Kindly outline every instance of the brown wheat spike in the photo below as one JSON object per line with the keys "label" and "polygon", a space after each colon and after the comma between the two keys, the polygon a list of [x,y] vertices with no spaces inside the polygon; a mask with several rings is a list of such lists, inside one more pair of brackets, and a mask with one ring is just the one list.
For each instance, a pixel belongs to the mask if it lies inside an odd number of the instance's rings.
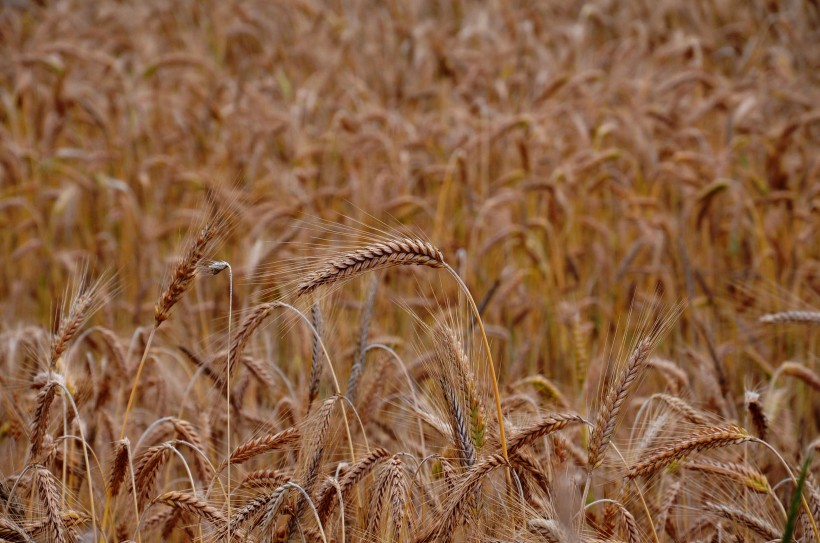
{"label": "brown wheat spike", "polygon": [[631,386],[635,381],[644,366],[652,345],[652,339],[648,337],[638,343],[632,354],[622,375],[617,381],[611,385],[598,413],[594,428],[590,438],[589,449],[588,470],[595,470],[603,461],[603,456],[611,440],[621,406],[629,393]]}
{"label": "brown wheat spike", "polygon": [[117,337],[114,332],[106,328],[100,326],[95,328],[98,333],[103,340],[110,353],[118,372],[122,375],[128,372],[125,359],[125,353]]}
{"label": "brown wheat spike", "polygon": [[449,384],[444,376],[440,380],[440,385],[447,405],[452,435],[457,450],[459,454],[459,460],[463,467],[470,467],[475,463],[476,457],[476,452],[469,434],[467,421],[462,409],[461,403],[454,390]]}
{"label": "brown wheat spike", "polygon": [[50,353],[50,368],[54,369],[56,362],[65,351],[68,345],[82,324],[89,312],[94,298],[92,289],[84,291],[73,301],[68,316],[61,322],[57,333],[52,342]]}
{"label": "brown wheat spike", "polygon": [[442,253],[428,242],[418,239],[402,238],[378,243],[345,254],[336,259],[330,260],[323,266],[309,274],[297,287],[297,296],[308,294],[323,285],[330,284],[349,279],[369,271],[373,271],[403,265],[419,265],[437,268],[443,267],[445,263]]}
{"label": "brown wheat spike", "polygon": [[689,380],[687,374],[676,364],[672,361],[656,357],[651,357],[647,362],[647,366],[654,368],[663,374],[673,394],[677,395],[683,390],[688,390],[689,386]]}
{"label": "brown wheat spike", "polygon": [[306,413],[309,413],[311,405],[316,399],[318,395],[322,371],[324,366],[323,359],[322,345],[324,330],[324,323],[319,303],[315,302],[311,308],[311,320],[315,333],[312,346],[311,371],[310,372]]}
{"label": "brown wheat spike", "polygon": [[122,483],[123,482],[128,468],[129,444],[128,438],[125,438],[115,443],[113,456],[113,460],[109,476],[108,483],[109,493],[112,498],[117,496]]}
{"label": "brown wheat spike", "polygon": [[652,394],[652,398],[660,400],[667,404],[671,408],[690,422],[699,425],[708,425],[708,420],[701,412],[681,398],[667,394],[661,393]]}
{"label": "brown wheat spike", "polygon": [[486,428],[485,409],[478,391],[475,377],[461,341],[454,329],[447,326],[439,328],[440,343],[443,348],[446,358],[456,371],[456,388],[464,395],[469,412],[470,426],[470,436],[475,447],[479,449],[483,446]]}
{"label": "brown wheat spike", "polygon": [[444,514],[421,535],[416,539],[417,543],[426,543],[448,539],[450,534],[464,518],[464,513],[470,500],[466,499],[467,496],[472,496],[479,487],[484,478],[495,470],[509,464],[501,454],[495,454],[487,457],[477,464],[464,475],[453,493],[446,510]]}
{"label": "brown wheat spike", "polygon": [[198,497],[186,493],[175,491],[169,491],[159,496],[152,501],[168,505],[174,508],[190,512],[208,521],[217,526],[222,526],[226,524],[227,520],[223,514],[217,509]]}
{"label": "brown wheat spike", "polygon": [[390,473],[389,466],[385,466],[380,472],[376,487],[371,496],[368,505],[367,528],[369,532],[375,534],[377,540],[379,538],[384,500],[390,485]]}
{"label": "brown wheat spike", "polygon": [[[266,494],[257,497],[248,502],[245,506],[235,511],[232,516],[229,523],[231,527],[225,526],[218,529],[216,533],[216,540],[220,541],[226,537],[229,530],[233,534],[238,535],[240,529],[245,523],[259,514],[265,509],[269,507],[268,512],[278,509],[281,503],[290,487],[285,484]],[[269,508],[272,504],[274,508]]]}
{"label": "brown wheat spike", "polygon": [[[308,461],[302,483],[302,488],[306,493],[311,494],[317,480],[322,459],[324,455],[327,435],[330,427],[330,422],[333,408],[338,397],[331,397],[324,401],[322,406],[317,414],[318,419],[307,447],[303,450],[307,453],[312,453]],[[291,518],[292,525],[289,531],[295,528],[295,524],[301,516],[305,505],[305,495],[299,492],[295,507],[295,511]]]}
{"label": "brown wheat spike", "polygon": [[58,482],[54,477],[49,470],[42,466],[35,467],[35,475],[37,488],[40,499],[45,506],[49,528],[50,532],[55,543],[65,543],[68,541],[67,536],[67,528],[63,520],[60,493],[58,489]]}
{"label": "brown wheat spike", "polygon": [[616,505],[621,512],[624,520],[624,525],[627,536],[628,543],[638,543],[641,541],[640,536],[640,532],[635,518],[620,502],[614,501]]}
{"label": "brown wheat spike", "polygon": [[788,361],[781,364],[778,370],[785,375],[796,378],[804,382],[816,391],[820,391],[820,376],[809,368],[797,362]]}
{"label": "brown wheat spike", "polygon": [[551,486],[547,471],[542,468],[538,463],[534,455],[527,454],[523,451],[518,451],[516,454],[510,457],[510,462],[520,476],[526,475],[542,489],[548,495],[551,491]]}
{"label": "brown wheat spike", "polygon": [[[350,466],[341,478],[339,482],[339,486],[344,496],[383,460],[391,455],[385,448],[376,448]],[[318,510],[320,518],[324,521],[333,510],[338,503],[335,497],[336,492],[332,487],[328,487],[323,491],[319,493]]]}
{"label": "brown wheat spike", "polygon": [[401,530],[405,516],[405,510],[407,503],[407,490],[405,476],[402,462],[400,455],[394,455],[388,463],[387,467],[390,477],[390,501],[392,510],[393,530],[393,536],[392,541],[400,541]]}
{"label": "brown wheat spike", "polygon": [[352,366],[346,390],[346,396],[352,404],[356,404],[358,393],[358,389],[362,374],[364,373],[366,360],[366,351],[375,297],[378,285],[378,279],[373,276],[362,311],[359,338],[355,360]]}
{"label": "brown wheat spike", "polygon": [[773,324],[790,323],[813,324],[820,324],[820,311],[802,311],[797,310],[793,311],[786,311],[768,314],[762,316],[758,319],[762,323]]}
{"label": "brown wheat spike", "polygon": [[660,507],[657,515],[655,519],[654,518],[656,531],[663,532],[667,522],[670,517],[671,510],[678,498],[681,488],[681,481],[674,481],[664,492],[660,503]]}
{"label": "brown wheat spike", "polygon": [[134,466],[134,480],[138,495],[138,503],[141,507],[152,494],[160,470],[170,455],[171,446],[168,442],[149,448],[144,451],[138,456]]}
{"label": "brown wheat spike", "polygon": [[[280,302],[271,302],[261,304],[253,308],[249,314],[240,325],[230,345],[230,367],[226,369],[232,376],[235,367],[246,347],[252,335],[260,325],[264,322],[274,309],[280,306]],[[218,376],[223,387],[225,386],[225,374],[223,372]],[[227,358],[223,357],[223,365],[227,367]]]}
{"label": "brown wheat spike", "polygon": [[151,531],[167,524],[167,523],[178,515],[179,510],[175,509],[165,509],[147,517],[141,524],[141,530],[142,534],[151,532]]}
{"label": "brown wheat spike", "polygon": [[239,488],[252,487],[275,487],[280,486],[288,482],[292,477],[275,469],[267,468],[252,471],[248,473],[240,483]]}
{"label": "brown wheat spike", "polygon": [[21,526],[9,519],[0,516],[0,541],[7,542],[25,542],[32,541],[31,538],[36,536],[36,534],[31,532],[29,525]]}
{"label": "brown wheat spike", "polygon": [[755,439],[739,426],[730,425],[725,427],[708,427],[676,441],[671,445],[647,451],[641,455],[639,459],[629,470],[626,476],[629,480],[641,476],[648,476],[681,459],[692,453],[746,442]]}
{"label": "brown wheat spike", "polygon": [[561,543],[566,540],[566,536],[565,532],[557,521],[550,519],[542,519],[528,519],[526,526],[528,531],[537,536],[547,543]]}
{"label": "brown wheat spike", "polygon": [[746,390],[744,396],[744,402],[757,436],[764,441],[767,439],[768,429],[768,418],[765,413],[762,403],[760,399],[760,394],[754,391]]}
{"label": "brown wheat spike", "polygon": [[32,459],[36,459],[42,449],[43,441],[49,424],[51,405],[55,397],[57,389],[57,381],[51,380],[40,389],[35,400],[35,408],[31,424],[30,447],[30,455]]}
{"label": "brown wheat spike", "polygon": [[275,379],[273,375],[263,363],[248,356],[243,356],[241,360],[243,365],[245,365],[259,382],[263,385],[269,388],[274,388],[275,384]]}
{"label": "brown wheat spike", "polygon": [[190,422],[181,419],[173,418],[171,421],[178,436],[193,445],[199,452],[193,452],[194,464],[201,481],[206,481],[210,480],[211,472],[212,468],[203,455],[207,454],[199,434]]}
{"label": "brown wheat spike", "polygon": [[768,541],[775,540],[780,541],[782,534],[782,530],[779,530],[763,519],[755,515],[748,513],[737,508],[721,504],[706,502],[705,507],[709,510],[722,517],[742,525],[750,529],[766,539]]}
{"label": "brown wheat spike", "polygon": [[757,493],[766,494],[770,492],[771,488],[765,475],[745,464],[738,463],[720,462],[707,459],[696,462],[686,462],[683,467],[687,469],[707,473],[720,475],[737,481]]}
{"label": "brown wheat spike", "polygon": [[171,273],[171,279],[168,285],[161,294],[155,307],[155,326],[159,326],[163,322],[170,318],[170,311],[190,286],[200,268],[200,264],[218,236],[221,230],[219,222],[211,219],[203,227],[187,248],[182,257],[178,260]]}
{"label": "brown wheat spike", "polygon": [[582,423],[585,421],[579,415],[567,413],[561,413],[557,414],[551,414],[544,417],[537,423],[518,431],[511,436],[509,441],[508,450],[510,454],[514,453],[520,448],[530,444],[540,438],[548,435],[563,428],[572,423]]}
{"label": "brown wheat spike", "polygon": [[216,473],[220,473],[226,468],[228,464],[240,464],[260,454],[281,448],[299,441],[300,433],[299,429],[295,427],[291,427],[276,434],[270,435],[270,434],[250,440],[236,447],[229,457],[219,467]]}
{"label": "brown wheat spike", "polygon": [[[62,520],[68,532],[72,532],[73,528],[83,525],[90,520],[90,516],[81,512],[69,510],[62,513]],[[28,536],[37,537],[49,528],[49,520],[24,524],[24,528],[26,533],[22,534],[26,537],[21,541],[29,541]],[[0,532],[0,538],[3,537],[2,532]],[[71,536],[67,540],[72,541]]]}

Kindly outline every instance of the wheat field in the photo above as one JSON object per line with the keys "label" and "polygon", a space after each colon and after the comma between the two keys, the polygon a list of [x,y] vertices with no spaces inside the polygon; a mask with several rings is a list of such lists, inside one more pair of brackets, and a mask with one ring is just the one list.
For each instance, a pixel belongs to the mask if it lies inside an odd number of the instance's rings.
{"label": "wheat field", "polygon": [[0,542],[364,542],[459,543],[820,541],[820,5],[814,0],[439,1],[295,0],[160,1],[3,0],[0,11]]}

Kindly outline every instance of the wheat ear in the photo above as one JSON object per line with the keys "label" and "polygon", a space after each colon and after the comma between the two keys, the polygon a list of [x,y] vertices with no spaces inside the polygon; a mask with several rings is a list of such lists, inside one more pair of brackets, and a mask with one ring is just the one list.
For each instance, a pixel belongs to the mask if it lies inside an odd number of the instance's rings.
{"label": "wheat ear", "polygon": [[51,406],[55,397],[57,389],[57,382],[51,379],[38,393],[35,402],[35,408],[31,425],[30,445],[30,455],[32,459],[36,459],[42,449],[43,441],[49,422]]}
{"label": "wheat ear", "polygon": [[163,494],[154,499],[153,502],[168,505],[174,508],[193,513],[217,526],[222,526],[226,524],[227,519],[220,511],[203,500],[190,494],[176,491],[171,491]]}
{"label": "wheat ear", "polygon": [[652,339],[648,337],[640,341],[632,353],[625,369],[618,381],[611,386],[598,413],[594,429],[590,438],[588,468],[591,472],[603,462],[603,456],[611,440],[621,407],[640,372],[645,365],[652,343]]}
{"label": "wheat ear", "polygon": [[466,507],[470,501],[468,497],[474,495],[484,478],[500,467],[509,466],[509,462],[501,455],[491,455],[479,463],[466,473],[452,494],[452,498],[444,514],[417,539],[417,543],[429,543],[435,541],[441,541],[449,539],[449,535],[463,517]]}
{"label": "wheat ear", "polygon": [[705,507],[713,512],[722,517],[745,526],[763,537],[768,541],[781,539],[782,534],[779,530],[763,519],[757,516],[746,512],[737,508],[721,504],[706,502]]}
{"label": "wheat ear", "polygon": [[428,242],[418,239],[402,238],[379,243],[350,252],[328,262],[323,266],[309,274],[297,287],[297,295],[301,296],[309,293],[321,286],[349,279],[370,271],[405,265],[421,265],[436,268],[445,267],[445,262],[442,253]]}
{"label": "wheat ear", "polygon": [[361,316],[361,325],[358,344],[355,361],[352,366],[348,382],[346,395],[351,403],[355,404],[357,399],[359,383],[365,368],[367,349],[366,350],[374,302],[378,285],[378,281],[374,276],[371,282]]}
{"label": "wheat ear", "polygon": [[583,423],[584,419],[578,415],[574,414],[565,414],[561,413],[548,415],[536,423],[513,434],[510,438],[508,451],[512,454],[518,451],[520,448],[532,443],[537,439],[543,437],[561,429],[572,423]]}
{"label": "wheat ear", "polygon": [[626,476],[628,480],[641,476],[648,476],[694,452],[727,446],[733,444],[738,444],[750,441],[755,438],[738,426],[730,425],[725,427],[709,427],[677,441],[671,445],[651,450],[641,455],[638,461],[631,467]]}
{"label": "wheat ear", "polygon": [[766,314],[760,317],[759,320],[762,323],[772,324],[789,323],[814,324],[820,324],[820,311],[803,311],[796,310],[792,311],[788,311]]}
{"label": "wheat ear", "polygon": [[217,468],[217,473],[221,473],[226,468],[228,464],[240,464],[260,454],[281,448],[299,441],[300,433],[299,429],[295,427],[291,427],[276,434],[270,435],[270,434],[250,440],[237,446],[228,458]]}
{"label": "wheat ear", "polygon": [[315,331],[312,349],[311,368],[309,380],[309,388],[307,401],[307,405],[305,410],[308,414],[311,406],[318,396],[323,364],[321,347],[322,343],[321,340],[324,333],[324,324],[320,307],[318,302],[315,302],[311,308],[311,320]]}
{"label": "wheat ear", "polygon": [[58,482],[54,477],[49,470],[42,466],[35,466],[35,475],[38,493],[45,507],[47,515],[47,520],[51,534],[55,543],[65,543],[68,541],[67,536],[67,529],[63,521],[60,494],[58,487]]}
{"label": "wheat ear", "polygon": [[685,469],[720,475],[737,481],[757,493],[766,494],[771,491],[771,487],[765,475],[758,471],[744,464],[738,463],[721,462],[705,459],[697,462],[688,462],[683,466]]}
{"label": "wheat ear", "polygon": [[112,465],[108,481],[109,496],[113,498],[117,496],[122,483],[124,480],[128,467],[129,447],[129,443],[127,438],[126,438],[115,443]]}
{"label": "wheat ear", "polygon": [[473,372],[461,341],[455,331],[449,327],[443,327],[438,330],[439,340],[449,364],[455,369],[456,378],[455,386],[464,396],[469,413],[470,425],[470,437],[475,447],[479,450],[483,445],[485,436],[486,426],[484,407],[481,401]]}
{"label": "wheat ear", "polygon": [[767,439],[768,429],[768,418],[766,414],[762,403],[760,399],[760,394],[754,391],[746,390],[744,396],[744,402],[757,436],[764,441]]}
{"label": "wheat ear", "polygon": [[[352,464],[341,478],[339,482],[339,488],[344,498],[352,489],[357,484],[381,462],[391,454],[384,448],[378,448],[373,450],[368,454],[360,458],[356,463]],[[337,502],[334,498],[335,491],[332,486],[322,487],[318,493],[318,510],[320,518],[323,522],[332,512],[334,507]]]}
{"label": "wheat ear", "polygon": [[81,293],[73,302],[67,318],[61,322],[59,329],[52,342],[50,353],[50,369],[54,370],[57,361],[67,348],[70,341],[75,335],[85,319],[91,307],[94,298],[92,290]]}

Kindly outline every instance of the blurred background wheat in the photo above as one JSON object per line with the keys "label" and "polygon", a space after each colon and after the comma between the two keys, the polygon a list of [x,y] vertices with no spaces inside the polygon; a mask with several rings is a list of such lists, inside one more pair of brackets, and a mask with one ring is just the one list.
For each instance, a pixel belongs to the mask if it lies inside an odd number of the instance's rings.
{"label": "blurred background wheat", "polygon": [[[817,484],[820,417],[820,7],[816,1],[409,1],[4,1],[0,6],[0,537],[9,541],[241,540],[305,541],[765,541],[782,538],[793,520],[795,540],[816,541],[820,509]],[[375,247],[391,238],[409,238],[417,265],[375,272],[297,296],[301,282],[362,247]],[[477,320],[456,280],[430,266],[442,257],[471,291],[482,318]],[[494,359],[507,437],[500,440],[488,356]]]}

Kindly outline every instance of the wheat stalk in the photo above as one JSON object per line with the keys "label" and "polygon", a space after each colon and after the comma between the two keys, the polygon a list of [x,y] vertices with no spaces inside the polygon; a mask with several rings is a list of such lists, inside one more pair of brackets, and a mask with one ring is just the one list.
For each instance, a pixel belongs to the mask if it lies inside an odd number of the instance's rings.
{"label": "wheat stalk", "polygon": [[705,507],[709,510],[722,517],[742,525],[757,533],[768,541],[775,540],[779,541],[782,535],[781,531],[776,528],[766,521],[758,516],[728,505],[706,502]]}

